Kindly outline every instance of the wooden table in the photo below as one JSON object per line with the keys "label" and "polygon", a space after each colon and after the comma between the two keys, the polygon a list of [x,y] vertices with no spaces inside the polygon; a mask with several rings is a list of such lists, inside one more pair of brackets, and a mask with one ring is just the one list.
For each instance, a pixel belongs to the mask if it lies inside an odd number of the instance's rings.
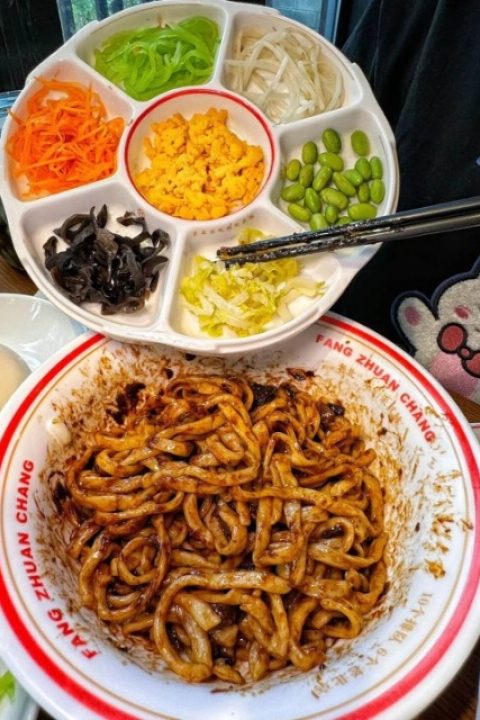
{"label": "wooden table", "polygon": [[[468,660],[451,684],[428,709],[418,716],[418,720],[475,720],[478,682],[480,674],[480,641]],[[35,285],[25,276],[9,267],[7,263],[0,257],[0,292],[17,292],[27,294],[33,294],[37,291]],[[451,393],[455,400],[466,416],[469,421],[480,421],[480,406],[462,397]],[[48,714],[41,710],[38,720],[49,720]]]}

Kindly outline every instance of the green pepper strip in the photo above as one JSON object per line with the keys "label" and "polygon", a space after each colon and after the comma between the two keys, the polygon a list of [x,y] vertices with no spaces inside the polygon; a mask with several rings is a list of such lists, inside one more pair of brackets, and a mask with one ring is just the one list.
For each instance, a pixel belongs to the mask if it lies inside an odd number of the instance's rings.
{"label": "green pepper strip", "polygon": [[121,32],[108,39],[101,48],[95,51],[95,68],[103,75],[126,91],[131,96],[140,100],[146,100],[167,90],[190,84],[198,84],[209,79],[212,71],[219,38],[219,30],[217,24],[208,18],[200,17],[192,17],[174,25],[163,27],[150,27]]}

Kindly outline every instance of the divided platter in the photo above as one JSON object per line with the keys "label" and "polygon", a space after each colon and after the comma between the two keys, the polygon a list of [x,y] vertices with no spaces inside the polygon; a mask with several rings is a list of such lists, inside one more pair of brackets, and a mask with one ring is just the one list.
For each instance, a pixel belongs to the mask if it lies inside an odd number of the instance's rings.
{"label": "divided platter", "polygon": [[[325,294],[312,298],[296,298],[291,307],[293,318],[281,324],[273,323],[262,333],[245,337],[228,336],[210,337],[199,330],[196,318],[184,309],[178,289],[182,279],[189,271],[194,254],[214,258],[219,245],[236,243],[235,236],[244,227],[255,227],[270,235],[285,235],[305,228],[287,215],[285,202],[280,199],[284,168],[291,159],[300,156],[303,144],[310,139],[320,140],[323,130],[334,127],[343,137],[345,163],[352,165],[355,159],[349,143],[350,133],[359,128],[368,133],[373,151],[383,162],[386,194],[378,206],[378,216],[396,211],[399,180],[394,138],[390,128],[362,72],[324,38],[271,9],[223,0],[178,2],[164,0],[130,8],[103,21],[88,24],[32,72],[12,111],[19,117],[25,117],[28,100],[39,88],[38,76],[82,83],[99,93],[110,117],[122,117],[126,125],[119,143],[116,170],[110,177],[60,193],[24,200],[12,172],[6,147],[17,123],[9,117],[2,132],[1,192],[17,253],[36,284],[52,303],[76,320],[94,330],[123,341],[159,343],[203,354],[227,354],[252,350],[284,340],[301,331],[330,308],[355,275],[377,250],[374,246],[313,256],[304,261],[304,273],[316,281],[325,281]],[[206,112],[211,106],[228,110],[228,125],[240,138],[262,147],[265,163],[263,183],[253,202],[220,219],[197,221],[179,219],[158,210],[139,193],[131,179],[132,168],[141,154],[141,140],[151,123],[179,112],[189,119],[194,112]],[[86,213],[93,205],[98,209],[106,202],[112,219],[128,210],[143,213],[150,231],[160,227],[169,233],[168,261],[160,274],[159,284],[140,311],[129,314],[102,315],[98,304],[74,305],[54,284],[45,267],[43,245],[53,231],[72,213]],[[247,24],[266,31],[287,27],[300,28],[320,46],[324,57],[343,78],[343,104],[339,108],[283,124],[275,124],[249,100],[230,89],[226,65],[237,32]],[[211,79],[203,85],[178,88],[146,101],[135,101],[91,66],[94,51],[106,38],[122,30],[182,20],[197,14],[214,20],[220,28],[220,40]]]}

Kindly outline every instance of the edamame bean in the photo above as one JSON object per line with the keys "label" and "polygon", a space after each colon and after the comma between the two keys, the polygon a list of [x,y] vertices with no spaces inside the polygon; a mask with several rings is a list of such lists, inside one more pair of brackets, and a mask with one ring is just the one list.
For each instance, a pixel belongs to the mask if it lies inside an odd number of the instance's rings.
{"label": "edamame bean", "polygon": [[333,172],[333,180],[338,189],[346,195],[350,197],[354,196],[356,192],[355,188],[349,180],[345,177],[343,173],[337,172]]}
{"label": "edamame bean", "polygon": [[369,202],[370,198],[370,190],[367,182],[363,182],[357,189],[357,194],[358,198],[361,203]]}
{"label": "edamame bean", "polygon": [[[358,157],[354,166],[344,170],[344,160],[340,154],[342,150],[342,137],[334,128],[326,128],[322,133],[322,141],[326,152],[319,152],[319,145],[312,140],[305,143],[301,151],[301,157],[290,160],[284,168],[283,173],[289,183],[284,186],[281,192],[281,197],[288,205],[288,214],[300,223],[309,223],[312,230],[319,230],[335,224],[343,225],[353,221],[370,219],[377,216],[377,206],[384,200],[385,194],[382,160],[377,156],[368,157],[370,150],[370,139],[363,130],[356,129],[350,134],[351,147]],[[315,173],[315,165],[318,161],[320,168]],[[326,208],[321,212],[323,202]]]}
{"label": "edamame bean", "polygon": [[370,184],[370,197],[373,203],[379,204],[383,201],[385,194],[385,187],[382,179],[373,179]]}
{"label": "edamame bean", "polygon": [[307,208],[300,205],[296,203],[290,203],[287,208],[289,213],[291,217],[300,222],[308,222],[311,217],[311,211]]}
{"label": "edamame bean", "polygon": [[319,153],[318,159],[321,165],[327,166],[336,171],[342,171],[344,167],[344,163],[342,157],[334,153],[330,152]]}
{"label": "edamame bean", "polygon": [[328,223],[331,225],[335,224],[336,221],[339,213],[337,208],[333,205],[328,205],[325,210],[325,217]]}
{"label": "edamame bean", "polygon": [[381,180],[383,177],[383,165],[381,159],[377,156],[372,156],[370,160],[371,171],[373,179],[377,179]]}
{"label": "edamame bean", "polygon": [[355,168],[362,176],[364,180],[370,180],[372,173],[370,163],[367,158],[359,158],[355,164]]}
{"label": "edamame bean", "polygon": [[340,136],[337,131],[331,128],[327,128],[322,134],[322,140],[324,144],[327,151],[334,153],[340,153],[342,146],[342,142]]}
{"label": "edamame bean", "polygon": [[302,149],[302,159],[304,163],[309,164],[314,164],[317,160],[318,154],[318,150],[317,146],[314,141],[310,141],[305,143]]}
{"label": "edamame bean", "polygon": [[349,206],[348,210],[348,214],[351,219],[356,221],[359,220],[365,220],[374,218],[376,216],[377,212],[376,208],[372,205],[368,203],[357,203]]}
{"label": "edamame bean", "polygon": [[321,191],[330,181],[332,176],[332,170],[329,166],[325,165],[317,172],[314,178],[312,185],[313,189],[317,192]]}
{"label": "edamame bean", "polygon": [[365,132],[361,130],[355,130],[351,136],[351,142],[352,148],[355,153],[360,156],[365,156],[369,154],[370,150],[370,142]]}
{"label": "edamame bean", "polygon": [[340,191],[333,188],[324,188],[320,194],[323,201],[328,205],[333,205],[339,209],[339,210],[343,210],[347,208],[349,201],[346,195]]}
{"label": "edamame bean", "polygon": [[289,185],[284,187],[281,192],[281,198],[287,202],[290,202],[300,200],[304,197],[305,193],[305,187],[298,182]]}
{"label": "edamame bean", "polygon": [[305,190],[305,206],[313,213],[319,213],[321,209],[321,201],[318,195],[313,188],[310,187]]}
{"label": "edamame bean", "polygon": [[348,169],[342,172],[345,176],[351,183],[354,187],[358,187],[363,183],[364,179],[362,175],[355,169]]}
{"label": "edamame bean", "polygon": [[306,188],[306,187],[310,187],[313,181],[314,175],[314,168],[313,164],[306,164],[301,168],[299,176],[299,183]]}
{"label": "edamame bean", "polygon": [[320,213],[316,213],[312,215],[309,225],[312,230],[320,230],[325,229],[329,227],[329,225],[325,217]]}
{"label": "edamame bean", "polygon": [[298,177],[301,169],[301,162],[297,159],[292,159],[287,165],[285,174],[287,179],[291,181],[295,181]]}

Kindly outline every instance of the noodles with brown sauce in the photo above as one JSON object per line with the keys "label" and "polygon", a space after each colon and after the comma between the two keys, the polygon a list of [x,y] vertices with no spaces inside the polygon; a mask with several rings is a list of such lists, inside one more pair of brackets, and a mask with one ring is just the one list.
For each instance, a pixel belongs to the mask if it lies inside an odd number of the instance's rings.
{"label": "noodles with brown sauce", "polygon": [[376,454],[366,447],[359,431],[346,419],[342,405],[328,404],[292,384],[260,386],[243,377],[177,375],[157,395],[142,389],[121,423],[95,435],[83,456],[69,464],[65,485],[80,519],[72,537],[69,552],[78,562],[81,603],[128,636],[140,638],[157,651],[171,670],[191,683],[216,678],[238,684],[263,678],[267,673],[291,665],[305,672],[322,663],[331,638],[353,638],[361,632],[365,616],[376,604],[385,587],[383,502],[380,484],[369,468]]}

